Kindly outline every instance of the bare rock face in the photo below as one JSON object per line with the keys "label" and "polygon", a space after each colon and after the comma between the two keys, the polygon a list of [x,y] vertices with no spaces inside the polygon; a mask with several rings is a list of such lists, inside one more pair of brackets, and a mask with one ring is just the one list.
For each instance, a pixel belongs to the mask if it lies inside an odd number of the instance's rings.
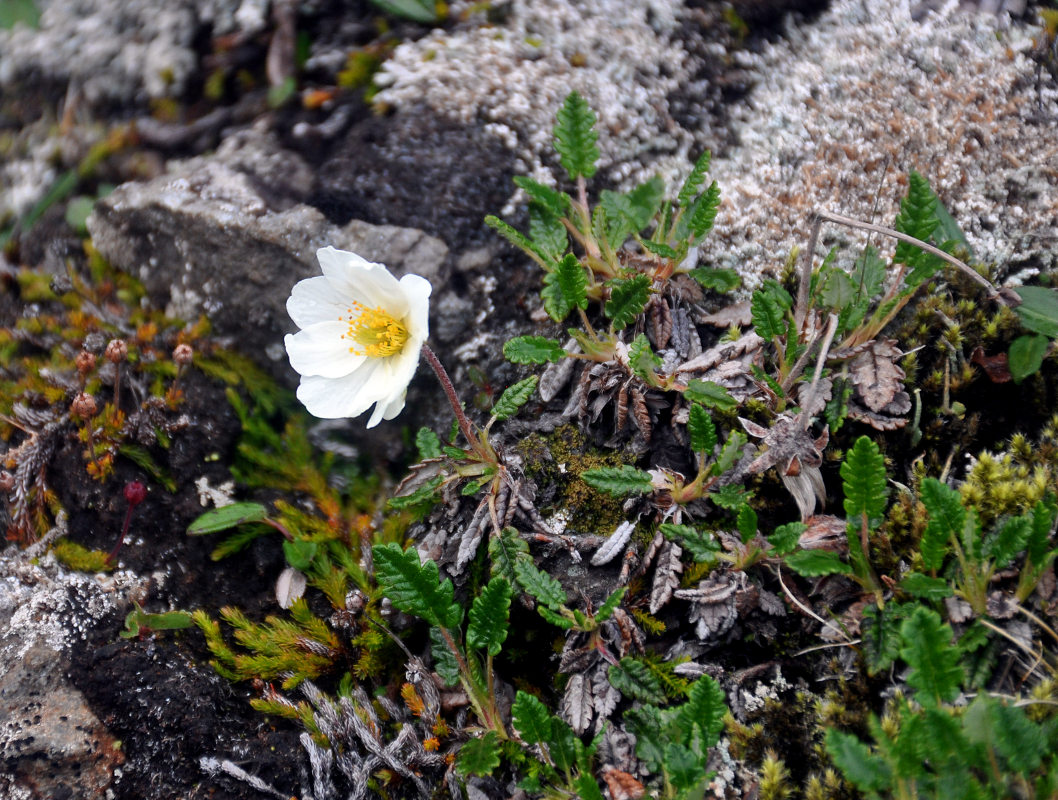
{"label": "bare rock face", "polygon": [[414,229],[370,225],[355,219],[342,228],[330,223],[320,211],[301,202],[311,190],[312,170],[296,154],[283,150],[267,136],[250,131],[228,140],[216,155],[177,163],[166,175],[145,183],[125,183],[99,203],[87,223],[95,244],[105,259],[143,280],[154,301],[179,318],[193,320],[203,313],[209,316],[218,334],[236,337],[239,349],[271,367],[277,377],[294,378],[286,364],[281,335],[294,329],[284,308],[293,283],[319,273],[314,253],[328,244],[385,264],[398,274],[411,270],[438,284],[448,252],[443,242]]}

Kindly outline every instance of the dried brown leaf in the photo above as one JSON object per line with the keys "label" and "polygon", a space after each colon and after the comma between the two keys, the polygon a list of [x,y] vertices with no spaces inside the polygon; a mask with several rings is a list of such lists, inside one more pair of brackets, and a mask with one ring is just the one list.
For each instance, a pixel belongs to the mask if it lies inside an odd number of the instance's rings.
{"label": "dried brown leaf", "polygon": [[611,796],[612,800],[638,800],[643,797],[646,791],[644,785],[629,773],[613,768],[603,771],[603,777]]}
{"label": "dried brown leaf", "polygon": [[800,537],[799,542],[800,548],[808,550],[815,549],[826,550],[842,554],[848,550],[847,533],[847,525],[845,520],[832,515],[820,515],[811,516],[805,520],[807,527]]}
{"label": "dried brown leaf", "polygon": [[570,725],[577,735],[583,734],[590,726],[594,709],[592,686],[582,673],[575,673],[569,679],[563,697],[561,705],[561,712],[563,717]]}
{"label": "dried brown leaf", "polygon": [[679,585],[679,577],[683,569],[680,559],[682,548],[674,542],[669,541],[662,548],[658,556],[650,598],[649,610],[651,614],[656,614],[671,598],[674,591]]}
{"label": "dried brown leaf", "polygon": [[869,343],[869,346],[853,358],[850,364],[851,379],[856,388],[858,396],[867,408],[876,412],[882,412],[903,388],[904,370],[895,363],[903,354],[892,339],[876,339]]}
{"label": "dried brown leaf", "polygon": [[726,306],[713,313],[700,315],[697,322],[725,329],[732,326],[743,327],[750,325],[752,321],[751,305],[749,301],[744,301]]}
{"label": "dried brown leaf", "polygon": [[648,308],[649,332],[653,344],[656,349],[661,350],[667,347],[673,330],[673,320],[670,307],[664,299],[654,294]]}

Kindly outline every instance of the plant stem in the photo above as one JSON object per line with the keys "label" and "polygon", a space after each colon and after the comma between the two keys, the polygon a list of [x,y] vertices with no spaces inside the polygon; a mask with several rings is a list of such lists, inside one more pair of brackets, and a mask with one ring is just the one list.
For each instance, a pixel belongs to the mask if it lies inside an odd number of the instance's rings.
{"label": "plant stem", "polygon": [[476,435],[472,424],[466,415],[459,400],[452,382],[447,372],[431,348],[423,343],[422,352],[438,379],[456,416],[461,431],[472,448],[483,457],[488,458],[488,454],[483,451],[481,443]]}

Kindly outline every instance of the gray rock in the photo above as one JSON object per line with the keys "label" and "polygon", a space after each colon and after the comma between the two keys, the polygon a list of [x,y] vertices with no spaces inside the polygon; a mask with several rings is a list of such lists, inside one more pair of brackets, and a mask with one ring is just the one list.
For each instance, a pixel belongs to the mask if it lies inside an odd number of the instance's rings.
{"label": "gray rock", "polygon": [[234,337],[239,349],[273,368],[273,373],[291,381],[296,377],[286,364],[281,335],[294,329],[284,308],[293,283],[320,272],[314,255],[318,248],[331,244],[386,264],[397,274],[412,270],[437,284],[442,278],[448,249],[442,242],[413,229],[371,225],[355,220],[343,227],[334,226],[316,209],[299,202],[310,192],[311,170],[297,155],[282,150],[266,136],[249,131],[230,139],[214,156],[196,158],[173,165],[168,174],[147,183],[126,183],[98,203],[87,224],[96,247],[112,264],[137,276],[145,284],[154,301],[179,318],[192,320],[203,313],[209,316],[218,335]]}

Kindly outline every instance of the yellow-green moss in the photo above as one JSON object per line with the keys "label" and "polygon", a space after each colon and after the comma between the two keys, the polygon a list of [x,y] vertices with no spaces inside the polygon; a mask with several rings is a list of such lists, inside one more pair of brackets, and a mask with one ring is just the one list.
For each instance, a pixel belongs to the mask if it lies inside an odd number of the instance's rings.
{"label": "yellow-green moss", "polygon": [[98,550],[90,550],[79,544],[64,538],[59,540],[54,546],[52,551],[59,562],[70,569],[83,572],[95,573],[112,571],[115,567],[107,561],[108,553]]}

